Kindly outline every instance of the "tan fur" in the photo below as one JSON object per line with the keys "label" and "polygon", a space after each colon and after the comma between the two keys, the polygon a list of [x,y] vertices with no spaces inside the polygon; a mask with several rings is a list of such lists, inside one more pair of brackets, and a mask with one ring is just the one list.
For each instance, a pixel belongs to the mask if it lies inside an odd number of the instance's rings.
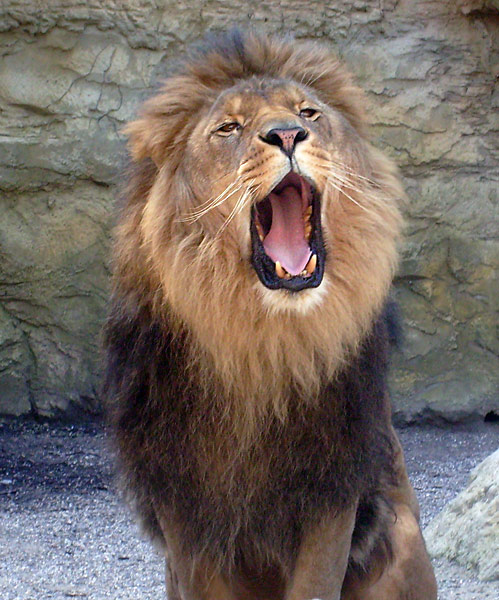
{"label": "tan fur", "polygon": [[354,502],[349,510],[337,515],[329,515],[305,536],[299,551],[292,579],[285,600],[300,600],[319,597],[323,600],[339,600],[341,592],[349,555],[351,537],[354,526],[356,510],[356,503]]}
{"label": "tan fur", "polygon": [[397,504],[394,508],[398,519],[392,524],[390,533],[394,549],[394,561],[379,573],[377,577],[368,579],[354,584],[344,591],[342,600],[418,600],[426,598],[432,599],[437,597],[437,589],[434,575],[426,554],[426,550],[417,519],[406,504]]}
{"label": "tan fur", "polygon": [[[394,165],[370,144],[365,127],[363,95],[330,51],[322,46],[248,34],[245,38],[245,64],[219,52],[191,56],[169,77],[158,95],[146,102],[138,119],[127,127],[131,156],[142,167],[126,192],[129,200],[116,234],[115,294],[183,335],[187,330],[185,372],[194,371],[196,382],[207,382],[203,402],[221,403],[222,420],[212,438],[201,439],[195,455],[207,489],[225,489],[234,495],[230,478],[245,453],[258,445],[258,428],[269,414],[285,423],[293,391],[313,405],[323,384],[333,379],[357,351],[384,304],[393,277],[402,221],[398,207],[404,196]],[[296,146],[292,168],[313,180],[320,195],[323,232],[327,255],[324,279],[319,288],[293,293],[283,290],[268,290],[260,283],[250,261],[251,249],[249,229],[251,205],[266,197],[289,170],[289,160],[279,148],[262,142],[258,134],[277,119],[297,119],[301,108],[312,105],[321,111],[320,123],[310,125],[310,135]],[[208,553],[195,562],[184,554],[181,529],[162,506],[155,507],[171,561],[166,578],[171,600],[266,598],[267,594],[251,587],[251,581],[277,582],[267,597],[297,600],[321,596],[324,600],[340,598],[358,498],[353,498],[346,513],[326,515],[319,525],[304,534],[293,573],[254,575],[223,574]],[[244,125],[238,146],[213,134],[216,125],[235,118]],[[257,489],[271,474],[267,463],[249,465],[247,490]],[[403,511],[415,509],[402,458],[399,485]],[[394,535],[401,540],[412,523],[404,518]],[[224,392],[210,397],[213,386]]]}

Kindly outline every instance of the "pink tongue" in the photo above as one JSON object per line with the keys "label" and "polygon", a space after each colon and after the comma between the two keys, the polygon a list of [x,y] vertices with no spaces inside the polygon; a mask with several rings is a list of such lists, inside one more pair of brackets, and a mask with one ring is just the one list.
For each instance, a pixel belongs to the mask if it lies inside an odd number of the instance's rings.
{"label": "pink tongue", "polygon": [[271,193],[269,197],[272,208],[272,223],[271,228],[264,240],[263,244],[266,254],[271,257],[274,262],[279,261],[286,271],[292,275],[299,275],[305,268],[311,255],[311,251],[305,238],[301,196],[297,189],[292,186],[288,186],[279,194]]}

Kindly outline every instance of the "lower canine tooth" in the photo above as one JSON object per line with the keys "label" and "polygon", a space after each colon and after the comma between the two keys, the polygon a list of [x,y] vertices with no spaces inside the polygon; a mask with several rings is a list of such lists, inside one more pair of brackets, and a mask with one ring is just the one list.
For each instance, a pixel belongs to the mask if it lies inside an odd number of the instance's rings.
{"label": "lower canine tooth", "polygon": [[257,220],[256,223],[256,227],[259,237],[260,241],[264,242],[263,241],[264,239],[264,236],[262,228],[259,222]]}
{"label": "lower canine tooth", "polygon": [[312,274],[315,270],[317,263],[317,255],[313,254],[306,266],[306,271],[310,274]]}
{"label": "lower canine tooth", "polygon": [[287,274],[283,267],[281,265],[279,261],[276,261],[275,266],[276,274],[277,274],[279,278],[285,278],[286,274]]}

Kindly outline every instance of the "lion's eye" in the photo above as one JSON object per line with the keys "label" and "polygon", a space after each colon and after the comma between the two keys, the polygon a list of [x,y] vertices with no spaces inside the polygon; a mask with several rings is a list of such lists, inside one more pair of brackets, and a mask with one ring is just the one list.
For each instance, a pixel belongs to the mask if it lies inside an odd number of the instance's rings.
{"label": "lion's eye", "polygon": [[237,122],[227,122],[218,127],[214,132],[215,133],[220,135],[224,135],[226,136],[240,129],[241,129],[241,125]]}
{"label": "lion's eye", "polygon": [[316,120],[320,115],[319,111],[315,109],[307,107],[308,108],[305,108],[301,109],[299,115],[304,118],[312,120]]}

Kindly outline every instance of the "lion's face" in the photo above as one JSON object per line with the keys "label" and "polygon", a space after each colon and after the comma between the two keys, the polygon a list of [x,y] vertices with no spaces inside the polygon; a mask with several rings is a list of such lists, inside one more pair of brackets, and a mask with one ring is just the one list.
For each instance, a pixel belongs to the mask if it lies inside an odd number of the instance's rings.
{"label": "lion's face", "polygon": [[[194,227],[197,221],[209,237],[236,236],[239,256],[234,256],[234,261],[244,260],[252,265],[261,286],[269,290],[288,290],[285,294],[264,294],[265,302],[277,305],[304,307],[296,301],[303,290],[322,286],[327,264],[329,260],[324,239],[332,243],[332,229],[328,219],[334,220],[334,190],[348,182],[356,188],[362,180],[352,178],[352,158],[361,141],[342,113],[321,102],[309,87],[293,82],[255,77],[227,89],[212,103],[207,103],[189,137],[183,162],[188,185],[197,201],[193,210],[180,218]],[[308,305],[314,296],[308,291]]]}
{"label": "lion's face", "polygon": [[[233,87],[221,95],[198,124],[188,145],[187,159],[204,175],[201,179],[193,178],[191,186],[197,196],[213,198],[222,203],[210,210],[219,210],[224,218],[221,228],[230,227],[232,219],[239,232],[241,257],[250,261],[262,285],[271,290],[286,289],[297,293],[305,289],[319,287],[322,282],[326,257],[322,236],[321,203],[327,179],[327,169],[331,162],[329,148],[333,148],[333,131],[337,130],[336,143],[341,137],[341,126],[337,117],[306,88],[292,83],[273,80],[255,79]],[[209,211],[203,216],[210,219]]]}

